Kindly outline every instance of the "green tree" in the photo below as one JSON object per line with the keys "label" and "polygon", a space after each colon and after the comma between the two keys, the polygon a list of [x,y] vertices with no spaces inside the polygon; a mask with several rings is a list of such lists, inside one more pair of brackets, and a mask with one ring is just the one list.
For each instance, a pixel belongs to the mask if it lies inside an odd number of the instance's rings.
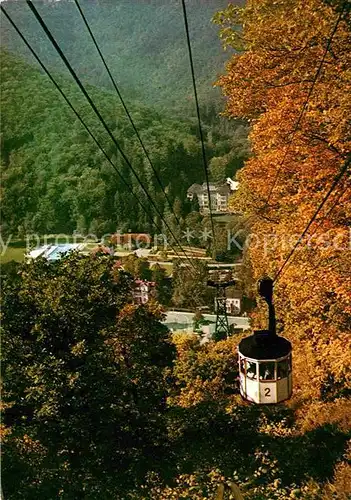
{"label": "green tree", "polygon": [[199,305],[213,307],[214,301],[214,294],[213,289],[207,286],[208,274],[208,269],[206,264],[199,261],[194,261],[195,269],[190,270],[188,264],[175,263],[173,270],[173,294],[172,301],[176,307],[182,307],[197,308]]}
{"label": "green tree", "polygon": [[172,286],[171,279],[167,277],[165,269],[161,267],[157,262],[152,268],[152,274],[151,279],[155,282],[156,286],[156,295],[155,297],[158,302],[163,305],[169,305],[171,300],[172,294]]}
{"label": "green tree", "polygon": [[123,266],[124,270],[130,274],[134,277],[136,277],[135,274],[136,260],[137,262],[138,258],[135,254],[131,254],[124,258],[123,259]]}
{"label": "green tree", "polygon": [[147,259],[143,258],[138,258],[135,254],[131,254],[123,259],[123,266],[126,272],[130,273],[134,278],[139,279],[150,281],[152,274],[150,269],[150,265]]}
{"label": "green tree", "polygon": [[135,262],[135,268],[134,266],[135,272],[135,276],[143,280],[145,280],[149,281],[151,278],[152,272],[151,274],[150,265],[147,259],[145,258],[138,258]]}
{"label": "green tree", "polygon": [[[173,340],[177,349],[177,356],[173,373],[175,380],[173,387],[172,397],[170,399],[170,404],[177,404],[183,407],[191,406],[206,401],[219,401],[226,398],[228,394],[238,393],[236,382],[238,373],[238,369],[236,349],[237,340],[233,338],[218,342],[211,342],[201,345],[198,334],[173,334]],[[196,315],[199,321],[202,313]]]}
{"label": "green tree", "polygon": [[161,457],[164,439],[164,404],[166,395],[165,370],[172,362],[174,349],[171,345],[167,328],[158,321],[162,318],[157,311],[131,305],[131,279],[125,272],[115,269],[112,257],[83,257],[75,255],[55,264],[40,260],[22,266],[17,281],[5,280],[2,309],[3,315],[2,328],[4,391],[4,422],[8,429],[7,446],[2,472],[6,498],[95,498],[100,495],[104,498],[116,498],[124,488],[138,481],[148,469],[154,457]]}
{"label": "green tree", "polygon": [[226,174],[227,169],[228,159],[224,157],[216,157],[212,158],[209,164],[209,168],[211,180],[212,181],[216,182],[225,180]]}

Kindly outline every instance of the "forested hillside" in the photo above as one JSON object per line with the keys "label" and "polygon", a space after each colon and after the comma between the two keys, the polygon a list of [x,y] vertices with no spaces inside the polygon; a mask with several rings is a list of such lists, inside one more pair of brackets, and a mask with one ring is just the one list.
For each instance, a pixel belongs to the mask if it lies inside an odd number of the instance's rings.
{"label": "forested hillside", "polygon": [[[96,0],[90,1],[82,0],[80,4],[88,20],[114,76],[126,93],[140,99],[145,105],[156,105],[168,114],[179,113],[185,109],[191,113],[195,111],[181,2],[177,0],[154,0],[146,2],[138,0],[126,0],[111,2]],[[37,1],[35,4],[67,56],[77,70],[80,77],[94,84],[111,90],[112,86],[74,3],[65,0],[58,2]],[[223,67],[226,56],[221,49],[217,27],[211,24],[211,18],[217,10],[226,6],[226,0],[192,0],[187,2],[189,26],[197,79],[201,100],[211,106],[218,93],[212,88],[212,84]],[[54,68],[66,71],[31,12],[25,3],[8,0],[3,4],[39,52],[45,63]],[[23,55],[32,62],[32,57],[2,15],[2,46]]]}
{"label": "forested hillside", "polygon": [[[123,184],[47,77],[4,16],[1,17],[2,52],[1,56],[2,114],[1,147],[3,175],[3,233],[21,236],[29,232],[44,233],[77,231],[99,235],[117,230],[151,231],[150,218],[136,202],[128,188]],[[111,4],[99,1],[80,3],[120,89],[177,217],[183,218],[193,209],[186,200],[186,191],[192,183],[205,181],[191,79],[181,5],[181,1],[157,2],[124,1]],[[91,84],[89,91],[113,133],[167,222],[173,225],[174,219],[156,177],[145,157],[81,18],[74,2],[40,2],[34,3],[83,82]],[[212,86],[218,72],[222,70],[224,58],[217,35],[218,29],[210,21],[216,9],[225,5],[222,0],[208,2],[192,1],[187,3],[189,23],[207,154],[212,180],[221,180],[234,174],[248,156],[247,127],[243,121],[218,120],[219,94]],[[125,164],[70,76],[26,4],[8,0],[2,4],[56,78],[128,183],[160,227],[160,219],[148,202],[138,182]]]}
{"label": "forested hillside", "polygon": [[[351,496],[351,294],[351,260],[350,237],[351,199],[351,126],[350,122],[351,4],[342,0],[248,0],[244,9],[230,5],[215,16],[223,43],[230,48],[226,69],[216,82],[225,98],[223,126],[211,111],[204,114],[204,134],[212,179],[234,174],[248,153],[244,124],[249,120],[251,155],[237,174],[240,185],[229,205],[239,212],[246,242],[240,274],[241,288],[258,301],[249,321],[254,330],[267,327],[266,306],[257,296],[257,280],[269,274],[274,280],[274,301],[277,333],[292,343],[292,398],[277,404],[253,404],[240,396],[239,374],[264,385],[258,365],[253,376],[238,363],[237,346],[248,333],[236,333],[225,340],[205,342],[198,334],[171,333],[162,322],[165,314],[158,300],[169,305],[171,288],[165,288],[166,273],[133,256],[120,260],[100,246],[88,255],[72,254],[53,263],[41,258],[8,266],[3,282],[1,307],[3,392],[1,434],[5,443],[2,470],[2,494],[6,499],[167,500],[241,499],[250,500],[349,500]],[[5,232],[91,231],[98,232],[129,228],[149,230],[147,220],[55,90],[39,71],[6,51],[2,56],[2,150]],[[129,97],[130,108],[180,219],[192,220],[194,228],[204,227],[204,222],[184,200],[188,184],[204,180],[196,121],[182,116],[176,120]],[[88,89],[168,221],[174,222],[114,94],[91,85]],[[202,304],[213,299],[202,284],[207,281],[207,266],[194,258],[194,270],[175,260],[173,303],[182,308],[184,299],[195,307],[196,297],[202,294]],[[139,197],[144,195],[75,86],[58,69],[55,75]],[[135,304],[133,281],[139,275],[156,281],[155,295],[144,305]],[[61,9],[64,1],[39,5],[43,11]],[[285,382],[278,374],[278,364],[270,384]],[[194,313],[194,328],[199,324],[200,310]],[[20,2],[12,7],[17,15],[22,14]],[[145,7],[160,3],[137,2]]]}
{"label": "forested hillside", "polygon": [[[120,180],[111,166],[50,81],[36,69],[7,53],[1,53],[1,100],[2,116],[1,145],[3,176],[3,233],[22,234],[33,231],[43,234],[49,232],[91,232],[99,235],[120,229],[145,232],[151,230],[149,218],[136,202],[130,191]],[[196,123],[192,120],[175,120],[170,116],[143,106],[138,102],[129,101],[128,107],[163,185],[178,217],[184,216],[192,209],[186,199],[186,192],[191,183],[204,181],[204,172]],[[172,223],[169,206],[135,136],[133,129],[116,95],[90,86],[89,92],[111,130],[161,212]],[[247,154],[247,128],[239,122],[222,127],[213,113],[204,125],[208,156],[213,177],[232,176]],[[154,212],[139,184],[124,161],[76,85],[58,74],[54,74],[63,89],[128,183],[153,216]]]}

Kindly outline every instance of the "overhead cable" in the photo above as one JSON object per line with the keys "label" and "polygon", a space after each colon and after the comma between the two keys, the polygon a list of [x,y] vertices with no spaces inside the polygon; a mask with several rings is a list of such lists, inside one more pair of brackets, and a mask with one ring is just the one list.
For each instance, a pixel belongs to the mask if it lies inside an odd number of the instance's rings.
{"label": "overhead cable", "polygon": [[297,132],[303,116],[306,110],[317,80],[318,79],[324,64],[334,36],[342,19],[345,7],[344,6],[340,13],[336,22],[327,42],[327,44],[321,60],[314,77],[306,99],[301,110],[294,128],[292,132],[290,132],[287,147],[284,155],[276,173],[273,183],[271,187],[266,201],[261,209],[261,210],[265,209],[268,205],[272,194],[278,180],[279,176],[288,154],[291,145],[295,135]]}
{"label": "overhead cable", "polygon": [[189,30],[185,0],[181,0],[183,12],[183,16],[188,50],[191,73],[197,115],[200,138],[202,151],[203,163],[205,175],[207,189],[207,193],[209,202],[209,210],[211,225],[213,241],[214,249],[216,248],[215,241],[215,233],[213,217],[212,208],[210,189],[209,182],[209,177],[207,161],[203,133],[202,129],[200,111],[196,83],[192,52],[190,39]]}
{"label": "overhead cable", "polygon": [[[46,67],[30,44],[15,23],[10,16],[2,6],[0,6],[1,11],[5,16],[32,54],[43,70],[59,92],[67,104],[76,116],[87,132],[93,140],[110,164],[112,166],[123,183],[128,189],[131,194],[136,200],[137,202],[149,217],[150,221],[156,228],[156,229],[162,233],[162,229],[158,226],[150,212],[149,212],[140,199],[134,192],[132,186],[129,184],[118,170],[116,165],[112,161],[101,144],[96,138],[72,104],[62,89],[56,81],[50,72]],[[179,259],[183,259],[182,258],[171,244],[170,246]],[[184,252],[184,254],[192,266],[193,264]]]}
{"label": "overhead cable", "polygon": [[158,173],[143,142],[135,124],[113,76],[100,49],[96,39],[83,12],[78,0],[74,0],[78,10],[90,35],[90,36],[107,72],[114,88],[135,133],[143,151],[154,174],[156,179],[175,218],[179,227],[181,224],[179,219],[175,213],[171,202],[166,192],[162,182]]}
{"label": "overhead cable", "polygon": [[279,278],[285,268],[292,257],[296,249],[300,244],[307,233],[312,224],[316,219],[319,213],[327,201],[333,191],[341,179],[350,167],[351,161],[351,154],[349,154],[344,164],[339,173],[335,178],[332,185],[323,199],[313,216],[310,220],[303,232],[297,241],[277,273],[276,274],[273,281],[276,282]]}
{"label": "overhead cable", "polygon": [[336,196],[332,205],[331,206],[318,222],[318,223],[313,230],[309,235],[309,238],[313,238],[312,237],[318,230],[322,225],[323,223],[332,212],[339,203],[341,199],[348,189],[350,189],[351,185],[351,184],[346,183],[343,189],[341,189],[339,193]]}
{"label": "overhead cable", "polygon": [[[186,255],[186,253],[183,248],[178,239],[174,234],[172,230],[143,184],[138,174],[132,165],[113,134],[109,128],[101,114],[94,103],[64,54],[47,26],[37,10],[31,0],[26,0],[27,4],[33,13],[40,25],[52,44],[69,71],[74,80],[78,86],[101,123],[128,166],[137,180],[149,201],[162,220],[182,252]],[[192,261],[186,256],[190,263]]]}

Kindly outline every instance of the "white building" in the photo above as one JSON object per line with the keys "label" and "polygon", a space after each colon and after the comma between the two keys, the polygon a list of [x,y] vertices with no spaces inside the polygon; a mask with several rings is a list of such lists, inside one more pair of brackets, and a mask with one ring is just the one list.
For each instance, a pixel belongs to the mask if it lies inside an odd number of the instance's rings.
{"label": "white building", "polygon": [[[224,182],[218,183],[210,183],[209,187],[211,202],[211,211],[220,213],[228,211],[228,199],[231,194],[238,189],[239,183],[227,177],[225,184]],[[187,190],[187,196],[189,200],[193,200],[196,195],[199,205],[200,213],[209,213],[209,199],[208,195],[207,184],[203,183],[202,185],[198,184],[194,184]]]}
{"label": "white building", "polygon": [[231,314],[236,315],[240,314],[241,306],[241,299],[239,298],[226,298],[226,308],[227,314]]}
{"label": "white building", "polygon": [[232,179],[228,177],[226,180],[227,183],[230,187],[231,191],[235,191],[239,189],[239,182]]}
{"label": "white building", "polygon": [[[239,316],[241,312],[241,304],[242,296],[241,292],[232,287],[228,287],[226,290],[226,310],[227,314],[233,315],[235,316]],[[215,311],[217,308],[217,303],[215,298]]]}
{"label": "white building", "polygon": [[49,261],[56,261],[60,259],[64,255],[74,251],[79,251],[83,249],[85,245],[76,243],[77,244],[50,244],[44,245],[33,250],[29,252],[26,256],[26,260],[34,260],[40,257],[44,258]]}
{"label": "white building", "polygon": [[238,315],[240,315],[241,311],[242,292],[234,287],[228,287],[226,291],[226,306],[227,314]]}
{"label": "white building", "polygon": [[140,280],[135,280],[134,282],[133,295],[134,301],[139,304],[146,304],[150,298],[151,293],[155,286],[155,282],[146,281]]}

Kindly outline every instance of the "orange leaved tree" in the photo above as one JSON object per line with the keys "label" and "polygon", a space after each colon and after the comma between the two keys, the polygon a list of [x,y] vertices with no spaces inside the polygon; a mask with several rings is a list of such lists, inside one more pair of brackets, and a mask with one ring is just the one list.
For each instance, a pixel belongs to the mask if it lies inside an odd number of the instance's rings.
{"label": "orange leaved tree", "polygon": [[[231,5],[213,18],[221,28],[220,35],[224,44],[236,50],[227,65],[226,72],[217,82],[226,98],[226,116],[236,118],[246,118],[251,124],[252,155],[239,174],[240,188],[231,204],[250,216],[251,236],[248,250],[254,277],[259,278],[265,273],[275,276],[349,157],[351,149],[351,55],[350,6],[349,2],[314,0],[248,0],[245,9]],[[329,403],[337,399],[339,407],[351,384],[350,370],[351,294],[351,251],[349,222],[351,214],[351,192],[350,167],[348,167],[276,283],[275,294],[278,313],[287,336],[294,342],[295,399],[308,402],[312,412],[314,404]]]}

